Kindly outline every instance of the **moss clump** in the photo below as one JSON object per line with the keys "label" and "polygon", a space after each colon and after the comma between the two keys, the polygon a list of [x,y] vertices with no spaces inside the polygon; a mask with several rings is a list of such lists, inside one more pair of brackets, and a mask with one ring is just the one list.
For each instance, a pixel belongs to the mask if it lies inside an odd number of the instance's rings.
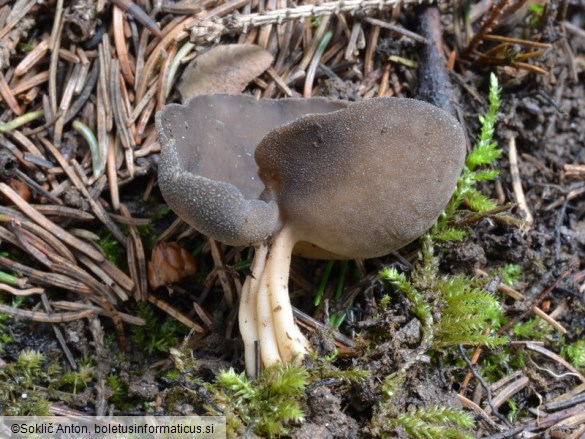
{"label": "moss clump", "polygon": [[493,138],[499,108],[501,103],[500,98],[500,91],[496,75],[490,74],[489,107],[487,114],[479,117],[481,124],[480,134],[474,147],[467,157],[462,175],[458,181],[456,190],[445,210],[431,231],[434,241],[448,241],[459,240],[467,235],[466,230],[452,224],[460,215],[458,209],[464,202],[469,209],[476,212],[483,213],[496,209],[496,205],[476,188],[477,183],[481,181],[487,181],[495,179],[499,173],[493,166],[495,160],[501,156],[502,152]]}
{"label": "moss clump", "polygon": [[88,386],[90,382],[94,380],[96,375],[95,368],[91,361],[80,361],[77,365],[77,369],[65,372],[59,380],[59,385],[71,390],[74,394],[80,392]]}
{"label": "moss clump", "polygon": [[411,409],[405,413],[399,414],[396,418],[389,420],[389,426],[395,428],[402,427],[413,439],[440,439],[444,438],[461,439],[470,439],[474,436],[465,431],[470,429],[475,425],[470,415],[458,409],[436,406],[428,408],[421,408]]}
{"label": "moss clump", "polygon": [[515,324],[512,328],[512,334],[519,339],[541,341],[545,340],[554,330],[550,325],[539,318],[535,317],[523,322]]}
{"label": "moss clump", "polygon": [[228,425],[228,434],[242,434],[246,429],[251,427],[255,433],[263,437],[274,437],[286,434],[290,425],[301,423],[304,419],[304,414],[301,408],[301,402],[304,397],[309,375],[307,369],[290,364],[286,365],[279,364],[264,370],[257,380],[252,381],[247,378],[244,373],[238,374],[232,368],[219,374],[215,385],[207,386],[213,399],[227,417]]}
{"label": "moss clump", "polygon": [[155,352],[168,352],[169,349],[179,344],[179,337],[187,334],[187,328],[176,320],[170,317],[166,317],[162,323],[157,318],[151,306],[145,303],[140,303],[138,306],[138,315],[146,321],[145,326],[132,326],[132,338],[141,350],[151,354]]}
{"label": "moss clump", "polygon": [[[11,315],[0,313],[0,353],[2,353],[5,345],[12,342],[13,340],[9,332],[4,325],[12,319]],[[5,273],[0,273],[0,282],[12,285],[18,285],[21,281],[19,278]],[[14,297],[10,296],[10,306],[14,308],[20,308],[24,300],[24,296],[18,296]],[[6,303],[5,294],[0,293],[0,303]]]}
{"label": "moss clump", "polygon": [[7,364],[0,368],[0,413],[9,416],[49,416],[50,403],[46,397],[45,386],[54,382],[54,378],[44,368],[45,357],[36,351],[27,349],[21,352],[16,362]]}
{"label": "moss clump", "polygon": [[77,364],[76,370],[63,370],[56,361],[50,361],[42,354],[29,348],[21,351],[17,360],[0,367],[0,413],[9,416],[50,416],[49,410],[51,405],[50,400],[70,401],[74,395],[88,387],[95,377],[94,365],[88,361],[82,361]]}
{"label": "moss clump", "polygon": [[483,332],[488,328],[494,328],[501,318],[501,309],[497,300],[493,295],[482,288],[475,279],[462,276],[440,278],[436,284],[436,288],[439,293],[439,299],[442,303],[441,308],[441,317],[435,328],[435,340],[433,347],[439,349],[462,344],[480,344],[491,348],[506,343],[506,338]]}
{"label": "moss clump", "polygon": [[[485,290],[477,279],[464,276],[449,276],[439,277],[437,273],[437,260],[432,254],[432,245],[431,236],[426,236],[426,243],[423,247],[423,263],[416,266],[410,279],[393,268],[385,268],[381,273],[381,278],[403,292],[410,302],[410,311],[422,322],[423,336],[429,348],[441,349],[462,344],[479,344],[492,347],[504,344],[507,339],[483,332],[487,328],[493,328],[501,319],[501,309],[495,296]],[[432,306],[430,300],[432,300],[440,315],[436,322],[433,321]]]}
{"label": "moss clump", "polygon": [[513,286],[520,281],[523,273],[523,268],[516,264],[508,264],[502,268],[501,273],[502,277],[502,281],[507,285],[512,287]]}
{"label": "moss clump", "polygon": [[579,340],[574,343],[565,345],[562,350],[562,354],[574,367],[579,368],[585,368],[585,340]]}

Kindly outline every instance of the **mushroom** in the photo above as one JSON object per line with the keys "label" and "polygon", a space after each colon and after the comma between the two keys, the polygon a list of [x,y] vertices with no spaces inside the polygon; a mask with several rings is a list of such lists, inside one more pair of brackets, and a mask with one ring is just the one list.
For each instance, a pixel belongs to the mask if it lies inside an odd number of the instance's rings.
{"label": "mushroom", "polygon": [[306,257],[347,259],[379,257],[410,243],[430,228],[449,200],[464,164],[465,140],[462,128],[448,113],[422,101],[394,98],[377,98],[352,104],[315,98],[306,100],[254,100],[246,95],[195,96],[183,106],[170,105],[158,113],[156,121],[162,149],[159,171],[159,184],[164,197],[178,215],[200,232],[228,245],[254,245],[256,249],[251,271],[243,286],[239,314],[240,330],[244,341],[247,374],[253,375],[256,369],[255,342],[259,343],[261,363],[266,367],[278,362],[300,361],[311,347],[294,322],[288,291],[290,260],[293,252]]}
{"label": "mushroom", "polygon": [[272,65],[273,57],[268,51],[259,46],[250,44],[224,44],[215,46],[191,61],[182,74],[178,89],[183,101],[192,96],[198,95],[224,93],[229,94],[236,94],[244,90],[247,84],[261,74]]}

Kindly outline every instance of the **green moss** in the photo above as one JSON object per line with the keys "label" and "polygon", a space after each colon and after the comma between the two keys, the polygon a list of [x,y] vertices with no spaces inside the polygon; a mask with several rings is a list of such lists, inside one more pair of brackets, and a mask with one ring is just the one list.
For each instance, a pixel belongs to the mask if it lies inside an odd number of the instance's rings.
{"label": "green moss", "polygon": [[516,264],[507,264],[502,270],[502,281],[509,286],[514,286],[518,282],[519,282],[523,274],[523,268]]}
{"label": "green moss", "polygon": [[228,437],[241,435],[249,430],[262,437],[279,437],[286,434],[293,425],[303,422],[305,416],[302,408],[306,402],[306,389],[310,384],[334,379],[339,386],[347,386],[353,383],[362,381],[370,376],[370,372],[352,368],[340,370],[321,358],[314,357],[309,360],[307,366],[285,365],[276,365],[263,371],[257,379],[253,380],[247,378],[244,373],[238,373],[231,369],[219,373],[213,383],[205,382],[195,374],[188,372],[197,369],[199,361],[191,355],[188,348],[185,344],[177,349],[170,350],[177,370],[173,373],[166,373],[164,378],[181,384],[171,388],[166,399],[167,407],[172,411],[175,404],[183,404],[187,401],[209,414],[227,416]]}
{"label": "green moss", "polygon": [[574,343],[565,345],[562,349],[562,353],[563,357],[569,361],[574,367],[579,368],[585,368],[585,340],[579,340]]}
{"label": "green moss", "polygon": [[59,382],[60,386],[68,389],[74,394],[81,391],[87,387],[89,383],[95,379],[95,368],[91,361],[80,361],[77,365],[77,370],[67,371],[60,377]]}
{"label": "green moss", "polygon": [[432,235],[429,233],[422,238],[422,260],[415,266],[410,278],[391,267],[381,271],[381,278],[397,289],[403,292],[409,302],[409,308],[412,313],[421,323],[422,337],[419,347],[412,353],[411,358],[397,371],[386,378],[381,388],[383,400],[379,407],[379,413],[373,423],[380,425],[384,434],[403,429],[413,438],[465,438],[472,437],[468,430],[472,424],[469,416],[458,410],[445,407],[419,408],[411,410],[406,413],[397,413],[392,400],[403,390],[406,373],[411,365],[417,362],[422,355],[430,349],[441,350],[447,349],[462,343],[469,344],[480,344],[492,347],[505,343],[506,339],[490,333],[485,333],[486,328],[492,327],[501,320],[500,307],[495,297],[483,289],[481,284],[476,279],[463,276],[438,276],[438,260],[433,253]]}
{"label": "green moss", "polygon": [[480,344],[491,348],[506,343],[506,338],[496,336],[491,333],[484,333],[485,329],[496,327],[501,319],[501,308],[495,296],[483,289],[476,279],[462,276],[440,278],[436,286],[441,304],[441,317],[435,326],[435,340],[433,347],[439,349],[460,344]]}
{"label": "green moss", "polygon": [[286,434],[291,425],[301,423],[304,419],[304,413],[301,408],[301,402],[305,395],[305,390],[309,376],[306,368],[289,364],[272,366],[264,371],[256,381],[249,380],[244,373],[238,374],[232,369],[223,372],[218,375],[216,384],[208,386],[208,390],[217,404],[224,412],[227,417],[229,434],[243,433],[245,429],[251,426],[254,432],[263,437],[276,437]]}
{"label": "green moss", "polygon": [[510,422],[514,423],[514,422],[516,418],[519,413],[519,409],[518,406],[514,400],[510,399],[509,398],[506,402],[508,406],[510,411],[509,410],[508,418]]}
{"label": "green moss", "polygon": [[529,320],[515,324],[512,328],[512,334],[519,339],[540,341],[544,340],[553,332],[553,328],[547,323],[539,318],[535,317]]}
{"label": "green moss", "polygon": [[168,316],[161,322],[150,305],[145,303],[140,303],[138,306],[138,315],[146,321],[145,326],[134,326],[131,328],[133,340],[141,350],[151,354],[157,351],[166,352],[171,348],[179,344],[179,337],[186,335],[188,331],[186,327],[176,320]]}
{"label": "green moss", "polygon": [[26,349],[21,352],[16,362],[7,364],[0,368],[0,413],[9,416],[49,416],[50,403],[47,398],[46,386],[54,382],[54,377],[50,376],[44,369],[45,356],[35,351]]}
{"label": "green moss", "polygon": [[528,22],[531,29],[537,29],[541,27],[541,25],[545,11],[545,5],[536,2],[529,4],[529,18]]}
{"label": "green moss", "polygon": [[[11,320],[11,316],[7,314],[0,313],[0,353],[3,352],[5,345],[12,342],[13,340],[9,332],[5,327],[6,323]],[[10,305],[15,308],[19,308],[22,304],[24,297],[20,296],[18,297],[12,297]],[[4,303],[3,299],[4,295],[0,293],[0,303]]]}
{"label": "green moss", "polygon": [[128,388],[121,380],[117,374],[112,374],[107,375],[107,384],[110,389],[112,393],[111,397],[109,399],[110,402],[115,404],[119,408],[126,398]]}
{"label": "green moss", "polygon": [[474,425],[471,416],[461,410],[452,408],[435,406],[428,408],[413,408],[389,421],[390,426],[394,428],[400,426],[408,433],[410,437],[417,439],[440,439],[444,438],[465,439],[474,437],[468,432]]}
{"label": "green moss", "polygon": [[504,377],[513,370],[522,369],[524,366],[524,350],[518,350],[513,357],[508,350],[502,350],[500,351],[493,351],[482,356],[479,366],[481,376],[485,378],[488,382],[494,382]]}
{"label": "green moss", "polygon": [[104,253],[105,257],[114,264],[119,267],[124,267],[127,265],[126,258],[126,252],[124,248],[113,236],[108,230],[102,232],[102,236],[98,242],[98,244]]}
{"label": "green moss", "polygon": [[466,234],[465,230],[452,224],[460,215],[458,209],[464,202],[471,211],[482,213],[487,212],[497,207],[489,198],[479,192],[475,186],[478,182],[492,180],[497,177],[498,171],[492,168],[495,160],[501,156],[502,151],[493,139],[494,131],[500,105],[500,90],[496,76],[491,73],[489,92],[489,109],[485,115],[479,117],[481,124],[481,130],[475,145],[467,157],[463,172],[457,183],[457,187],[448,205],[431,232],[435,241],[448,241],[462,239]]}
{"label": "green moss", "polygon": [[[429,344],[433,349],[442,349],[455,346],[459,344],[478,344],[493,347],[504,344],[507,339],[488,333],[484,333],[486,328],[493,328],[501,319],[501,310],[498,302],[494,295],[485,291],[477,279],[463,276],[449,276],[439,277],[432,274],[435,270],[433,267],[417,265],[409,281],[403,273],[399,273],[393,268],[386,268],[381,273],[381,278],[389,282],[404,293],[410,302],[410,310],[420,320],[424,329],[432,334]],[[431,311],[433,306],[438,310],[440,317],[434,323]],[[424,275],[425,271],[432,275]]]}
{"label": "green moss", "polygon": [[34,350],[26,349],[21,351],[18,358],[15,362],[9,363],[0,368],[0,413],[11,416],[49,416],[50,400],[58,399],[62,401],[69,401],[75,393],[80,392],[90,384],[95,377],[94,365],[88,361],[79,362],[76,369],[63,371],[58,362],[49,360],[42,354]]}

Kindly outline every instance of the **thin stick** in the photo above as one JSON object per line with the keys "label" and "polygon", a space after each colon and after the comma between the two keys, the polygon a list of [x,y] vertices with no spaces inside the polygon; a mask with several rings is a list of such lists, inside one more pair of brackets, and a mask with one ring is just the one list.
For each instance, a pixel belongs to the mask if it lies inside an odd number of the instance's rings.
{"label": "thin stick", "polygon": [[[102,94],[97,86],[98,88],[96,95],[96,125],[99,154],[102,159],[102,166],[99,172],[103,172],[106,168],[109,157],[111,147],[110,142],[110,137],[107,132],[107,117],[106,110]],[[96,61],[96,66],[100,65]]]}
{"label": "thin stick", "polygon": [[49,49],[49,39],[45,38],[30,52],[26,55],[16,67],[14,71],[14,77],[19,77],[23,75],[32,69],[45,55]]}
{"label": "thin stick", "polygon": [[512,178],[512,184],[517,203],[520,209],[524,212],[526,225],[530,226],[534,223],[534,219],[528,206],[526,200],[522,187],[518,164],[518,158],[516,145],[514,136],[509,138],[509,151],[510,171]]}
{"label": "thin stick", "polygon": [[[72,263],[75,263],[75,259],[73,255],[63,243],[46,230],[46,227],[42,227],[25,219],[17,220],[16,221],[15,227],[21,227],[36,235],[46,244],[47,244],[60,255]],[[4,214],[0,214],[0,222],[7,222],[9,223],[15,220],[15,218]],[[5,210],[6,208],[1,209]]]}
{"label": "thin stick", "polygon": [[156,94],[157,92],[157,84],[155,81],[151,86],[143,97],[134,108],[132,112],[129,117],[129,122],[134,123],[138,118],[145,108]]}
{"label": "thin stick", "polygon": [[375,24],[374,24],[371,29],[368,43],[364,59],[364,76],[366,76],[373,70],[374,62],[374,55],[378,41],[380,33],[380,26]]}
{"label": "thin stick", "polygon": [[127,51],[124,33],[123,12],[118,6],[113,6],[113,21],[112,26],[114,34],[114,41],[119,61],[122,74],[130,86],[133,87],[135,82],[133,73],[130,64]]}
{"label": "thin stick", "polygon": [[[86,309],[94,311],[97,315],[108,316],[107,312],[102,308],[92,305],[77,302],[57,301],[52,303],[52,305],[57,308],[69,310],[77,310],[81,309],[86,310]],[[140,326],[144,326],[146,323],[144,319],[128,314],[119,312],[119,315],[122,320],[127,323],[134,325]]]}
{"label": "thin stick", "polygon": [[171,43],[175,42],[178,35],[184,32],[185,27],[192,25],[198,20],[194,17],[190,19],[185,19],[163,37],[163,38],[152,51],[143,67],[139,76],[137,76],[136,87],[136,100],[140,102],[146,91],[146,89],[152,78],[154,69],[158,63],[163,52]]}
{"label": "thin stick", "polygon": [[211,251],[212,257],[214,264],[214,271],[216,272],[222,286],[224,292],[224,296],[230,308],[235,305],[236,298],[236,294],[233,288],[233,286],[226,274],[225,265],[223,261],[223,256],[218,246],[216,241],[209,237],[208,241]]}
{"label": "thin stick", "polygon": [[48,323],[57,323],[70,322],[82,319],[94,313],[94,310],[86,310],[78,312],[58,313],[50,314],[14,308],[6,305],[0,304],[0,312],[17,317],[39,322]]}
{"label": "thin stick", "polygon": [[320,59],[330,41],[333,34],[332,31],[328,31],[322,37],[311,61],[307,72],[303,92],[303,96],[306,98],[310,98],[312,95],[313,82]]}
{"label": "thin stick", "polygon": [[174,318],[182,323],[196,332],[201,333],[206,333],[207,331],[201,326],[187,317],[183,314],[177,311],[176,309],[166,302],[154,296],[149,294],[147,297],[148,302],[156,306]]}
{"label": "thin stick", "polygon": [[148,14],[144,11],[137,5],[130,0],[112,0],[115,6],[122,8],[135,18],[137,21],[148,29],[155,35],[159,38],[163,37],[161,31],[157,25]]}
{"label": "thin stick", "polygon": [[516,380],[515,380],[506,386],[493,398],[492,402],[485,410],[487,414],[491,414],[492,409],[496,409],[500,407],[506,401],[526,387],[530,381],[528,377],[523,376]]}
{"label": "thin stick", "polygon": [[579,370],[574,367],[560,356],[552,352],[541,346],[536,345],[531,343],[526,344],[526,348],[535,352],[539,353],[560,364],[574,374],[581,382],[585,383],[585,375],[581,374]]}
{"label": "thin stick", "polygon": [[102,267],[103,267],[111,262],[105,260],[99,265],[95,263],[91,260],[83,255],[78,254],[79,261],[93,272],[97,278],[101,280],[105,284],[109,286],[117,295],[121,301],[128,301],[128,296],[125,290],[118,285],[114,280]]}
{"label": "thin stick", "polygon": [[169,74],[172,62],[176,56],[177,52],[177,46],[173,45],[166,53],[159,75],[159,79],[157,93],[157,109],[160,110],[163,108],[166,103],[167,89],[167,84],[169,81]]}
{"label": "thin stick", "polygon": [[48,71],[44,71],[40,73],[25,79],[20,82],[12,87],[12,94],[17,96],[47,81],[48,81],[49,75]]}
{"label": "thin stick", "polygon": [[[64,354],[73,370],[77,370],[77,365],[73,356],[71,352],[66,343],[65,339],[61,330],[58,325],[52,325],[52,328]],[[53,315],[53,310],[51,305],[46,295],[44,292],[41,296],[42,303],[45,310],[49,315]]]}
{"label": "thin stick", "polygon": [[[133,225],[129,225],[129,233],[127,249],[127,259],[131,274],[133,274],[132,279],[135,284],[135,299],[138,301],[144,301],[148,292],[147,276],[147,272],[145,254],[141,239],[136,227]],[[131,218],[130,212],[125,205],[121,203],[119,206],[121,214],[127,218]]]}
{"label": "thin stick", "polygon": [[[84,82],[82,91],[75,101],[69,108],[64,118],[64,122],[65,124],[72,120],[87,102],[92,94],[95,86],[98,80],[99,74],[99,62],[95,61],[87,78],[87,81]],[[99,98],[99,90],[98,92],[98,100]]]}
{"label": "thin stick", "polygon": [[18,103],[6,81],[3,74],[0,71],[0,94],[4,100],[6,104],[10,107],[11,111],[18,116],[21,116],[23,113],[22,107]]}
{"label": "thin stick", "polygon": [[6,35],[16,26],[21,19],[25,17],[32,8],[37,4],[37,0],[30,0],[23,8],[23,2],[16,1],[15,7],[10,14],[11,18],[9,22],[0,30],[0,40],[3,40]]}
{"label": "thin stick", "polygon": [[[514,289],[503,283],[499,283],[497,286],[498,291],[503,293],[516,300],[525,300],[525,297],[519,292]],[[486,277],[490,275],[486,272],[478,268],[474,269],[474,273],[482,277]]]}
{"label": "thin stick", "polygon": [[511,44],[515,44],[524,46],[537,48],[544,49],[548,49],[552,47],[552,45],[547,43],[542,43],[534,41],[514,38],[506,36],[494,35],[489,34],[484,36],[484,40],[489,41],[503,42]]}
{"label": "thin stick", "polygon": [[59,51],[62,31],[63,25],[62,27],[63,0],[57,0],[55,15],[53,25],[50,42],[51,54],[49,73],[49,97],[50,107],[53,114],[57,113],[57,70],[59,58]]}
{"label": "thin stick", "polygon": [[[135,140],[137,144],[142,144],[144,135],[146,130],[149,126],[149,122],[153,112],[155,110],[157,99],[153,98],[147,102],[148,103],[141,115],[136,126],[136,138]],[[134,157],[137,158],[138,156],[138,151],[134,151]]]}
{"label": "thin stick", "polygon": [[0,282],[0,290],[5,291],[15,296],[26,296],[36,294],[42,294],[45,290],[42,288],[35,287],[26,289],[18,289],[10,286]]}
{"label": "thin stick", "polygon": [[403,28],[403,27],[389,23],[385,21],[369,17],[365,17],[364,21],[369,23],[374,26],[386,29],[404,36],[420,43],[425,44],[427,43],[427,39],[424,37],[418,34]]}
{"label": "thin stick", "polygon": [[110,193],[112,204],[113,210],[119,210],[120,203],[119,194],[119,189],[117,175],[116,152],[118,144],[118,138],[113,139],[109,134],[106,139],[110,145],[109,146],[107,154],[107,173],[109,184]]}
{"label": "thin stick", "polygon": [[508,4],[508,0],[500,0],[497,5],[493,8],[488,17],[482,24],[479,30],[473,37],[468,45],[465,49],[462,54],[462,58],[466,58],[470,55],[481,40],[496,22],[504,8]]}
{"label": "thin stick", "polygon": [[496,431],[500,431],[501,429],[488,415],[481,407],[471,400],[460,394],[456,394],[463,406],[471,409],[475,411],[481,418],[485,422],[489,425],[492,430]]}
{"label": "thin stick", "polygon": [[[51,153],[55,157],[57,161],[68,176],[76,188],[80,190],[87,200],[93,212],[107,227],[124,247],[126,244],[126,237],[117,226],[109,217],[103,206],[95,201],[93,197],[90,195],[88,190],[72,167],[67,162],[58,149],[46,139],[39,137],[39,139]],[[103,256],[99,259],[99,260],[103,260]]]}
{"label": "thin stick", "polygon": [[85,254],[91,258],[97,261],[103,260],[103,255],[88,244],[75,237],[39,213],[34,209],[12,189],[4,183],[0,183],[0,192],[13,202],[24,213],[35,222],[46,229],[61,240]]}
{"label": "thin stick", "polygon": [[567,334],[567,330],[558,322],[553,318],[547,314],[542,310],[536,306],[533,306],[532,309],[535,315],[539,317],[550,325],[555,329],[563,334]]}
{"label": "thin stick", "polygon": [[23,274],[36,281],[48,286],[62,288],[80,294],[90,294],[92,293],[91,289],[84,284],[66,276],[53,273],[48,273],[33,269],[29,267],[11,260],[0,255],[0,265]]}
{"label": "thin stick", "polygon": [[351,14],[360,11],[375,9],[391,8],[396,6],[420,4],[420,0],[346,0],[342,1],[332,1],[319,4],[308,4],[295,7],[242,15],[228,16],[219,23],[206,23],[204,19],[196,21],[192,26],[192,39],[199,43],[212,39],[213,35],[220,36],[232,32],[246,32],[249,28],[259,27],[269,24],[280,24],[284,22],[298,19],[326,17],[346,12]]}

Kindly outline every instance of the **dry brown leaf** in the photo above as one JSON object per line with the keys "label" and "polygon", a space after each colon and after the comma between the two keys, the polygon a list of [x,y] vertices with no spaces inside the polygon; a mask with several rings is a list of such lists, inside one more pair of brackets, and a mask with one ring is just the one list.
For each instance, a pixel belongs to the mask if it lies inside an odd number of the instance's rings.
{"label": "dry brown leaf", "polygon": [[148,265],[148,280],[152,289],[156,289],[161,286],[177,282],[185,278],[194,276],[196,273],[196,262],[191,254],[176,243],[171,243],[159,242],[153,249],[150,261]]}

